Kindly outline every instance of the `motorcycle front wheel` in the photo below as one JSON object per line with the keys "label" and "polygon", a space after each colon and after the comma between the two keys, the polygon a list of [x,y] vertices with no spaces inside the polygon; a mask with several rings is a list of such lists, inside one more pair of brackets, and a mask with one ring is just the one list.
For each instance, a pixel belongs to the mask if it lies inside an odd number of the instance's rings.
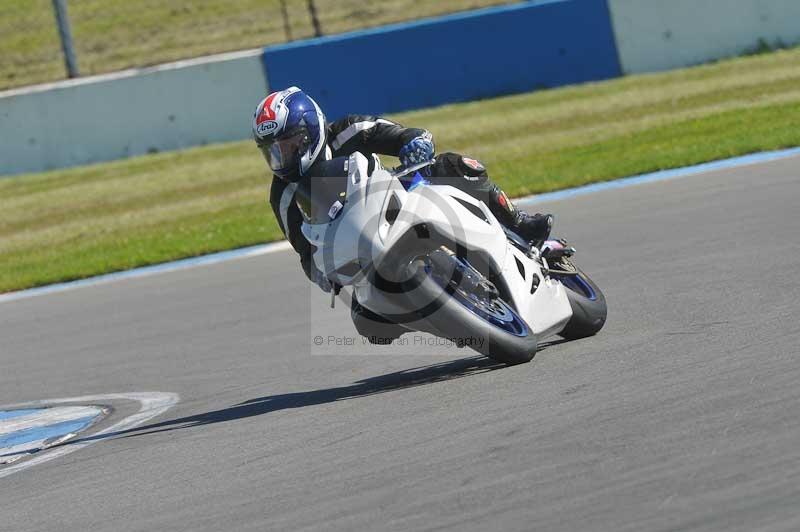
{"label": "motorcycle front wheel", "polygon": [[538,344],[536,335],[515,309],[499,297],[490,297],[470,292],[455,282],[447,272],[440,272],[428,261],[417,259],[408,266],[413,289],[405,293],[427,331],[438,336],[449,339],[463,347],[469,347],[490,358],[509,365],[514,365],[529,362],[535,355]]}
{"label": "motorcycle front wheel", "polygon": [[571,268],[575,271],[574,275],[553,276],[564,285],[573,313],[572,317],[565,327],[559,334],[565,339],[572,340],[592,336],[601,330],[605,323],[607,316],[607,307],[605,297],[600,288],[579,268],[570,263]]}

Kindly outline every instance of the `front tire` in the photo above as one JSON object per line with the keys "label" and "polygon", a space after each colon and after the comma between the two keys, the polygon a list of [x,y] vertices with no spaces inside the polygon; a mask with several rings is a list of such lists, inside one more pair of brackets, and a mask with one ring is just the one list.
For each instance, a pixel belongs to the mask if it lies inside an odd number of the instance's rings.
{"label": "front tire", "polygon": [[578,275],[560,277],[560,280],[564,286],[574,315],[559,334],[565,339],[572,340],[592,336],[601,330],[605,323],[607,316],[607,307],[604,295],[599,287],[580,269],[572,265]]}
{"label": "front tire", "polygon": [[491,302],[497,306],[498,311],[514,322],[505,328],[471,306],[453,286],[442,286],[430,272],[425,262],[421,260],[414,260],[409,267],[413,289],[405,294],[419,315],[425,331],[444,338],[449,338],[461,346],[467,346],[488,357],[508,365],[514,365],[529,362],[535,355],[538,345],[536,336],[532,330],[504,300],[497,298]]}

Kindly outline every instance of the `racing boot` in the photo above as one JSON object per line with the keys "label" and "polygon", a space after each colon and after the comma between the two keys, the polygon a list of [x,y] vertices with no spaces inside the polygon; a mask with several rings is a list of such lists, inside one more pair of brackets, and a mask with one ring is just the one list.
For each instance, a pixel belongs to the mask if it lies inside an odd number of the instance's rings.
{"label": "racing boot", "polygon": [[544,214],[538,213],[533,215],[518,210],[508,198],[504,191],[494,184],[490,192],[488,206],[497,219],[505,226],[539,249],[550,234],[554,218],[551,214]]}
{"label": "racing boot", "polygon": [[519,217],[514,230],[534,246],[540,248],[545,241],[549,238],[554,219],[553,215],[537,213],[532,215],[518,210]]}

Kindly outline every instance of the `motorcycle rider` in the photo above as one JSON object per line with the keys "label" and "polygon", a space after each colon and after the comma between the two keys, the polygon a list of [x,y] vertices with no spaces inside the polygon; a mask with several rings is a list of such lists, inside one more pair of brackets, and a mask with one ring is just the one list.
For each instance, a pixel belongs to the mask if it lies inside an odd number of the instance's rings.
{"label": "motorcycle rider", "polygon": [[[270,203],[282,231],[300,257],[302,267],[308,278],[329,293],[332,284],[323,273],[316,268],[312,258],[313,248],[300,232],[303,219],[294,199],[299,179],[347,174],[346,165],[350,154],[360,152],[369,158],[374,153],[398,157],[404,167],[433,159],[435,151],[431,133],[423,129],[407,128],[388,120],[373,116],[351,115],[329,124],[317,103],[296,86],[270,94],[259,102],[254,115],[253,132],[256,143],[274,174],[270,194]],[[452,185],[484,202],[499,221],[528,241],[540,242],[548,238],[553,219],[549,214],[530,215],[516,209],[504,192],[490,180],[484,167],[479,161],[453,153],[444,153],[437,156],[435,164],[426,169],[431,183]]]}

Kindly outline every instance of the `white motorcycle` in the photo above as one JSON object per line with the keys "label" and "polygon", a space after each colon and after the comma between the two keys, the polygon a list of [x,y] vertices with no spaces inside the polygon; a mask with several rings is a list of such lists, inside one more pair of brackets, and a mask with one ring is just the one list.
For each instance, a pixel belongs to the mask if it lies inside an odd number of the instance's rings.
{"label": "white motorcycle", "polygon": [[392,172],[383,168],[376,155],[368,158],[358,152],[348,159],[347,176],[318,178],[298,188],[297,203],[304,217],[303,234],[316,248],[312,259],[335,285],[352,287],[352,317],[358,332],[376,344],[390,343],[408,331],[421,331],[452,340],[459,346],[468,346],[489,357],[508,364],[528,363],[535,355],[539,339],[558,334],[570,340],[596,334],[604,325],[607,312],[604,295],[594,282],[570,261],[575,251],[562,240],[549,240],[539,247],[530,244],[500,224],[484,203],[453,187],[429,183],[419,171],[434,161]]}

